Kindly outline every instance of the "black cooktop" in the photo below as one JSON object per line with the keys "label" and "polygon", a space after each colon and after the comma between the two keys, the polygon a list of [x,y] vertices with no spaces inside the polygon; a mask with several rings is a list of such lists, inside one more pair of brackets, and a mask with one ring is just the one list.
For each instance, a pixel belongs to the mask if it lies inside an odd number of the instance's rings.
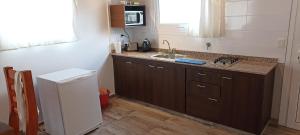
{"label": "black cooktop", "polygon": [[214,60],[214,63],[220,65],[229,66],[234,64],[239,61],[239,58],[235,57],[227,56],[222,56],[224,57],[220,57]]}

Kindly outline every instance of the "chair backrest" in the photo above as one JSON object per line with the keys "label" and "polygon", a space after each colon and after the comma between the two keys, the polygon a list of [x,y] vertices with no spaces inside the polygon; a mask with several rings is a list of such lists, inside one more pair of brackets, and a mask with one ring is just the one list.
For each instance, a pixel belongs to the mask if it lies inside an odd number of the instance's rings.
{"label": "chair backrest", "polygon": [[[33,84],[31,71],[20,71],[22,84],[23,84],[23,95],[25,104],[26,118],[26,135],[37,135],[38,131],[38,115],[36,102],[34,88]],[[14,67],[4,67],[4,71],[6,80],[7,88],[9,99],[9,109],[10,107],[9,114],[9,125],[14,128],[15,134],[18,135],[19,133],[19,121],[17,105],[17,100],[14,85],[15,81],[14,77],[16,72],[13,68]]]}

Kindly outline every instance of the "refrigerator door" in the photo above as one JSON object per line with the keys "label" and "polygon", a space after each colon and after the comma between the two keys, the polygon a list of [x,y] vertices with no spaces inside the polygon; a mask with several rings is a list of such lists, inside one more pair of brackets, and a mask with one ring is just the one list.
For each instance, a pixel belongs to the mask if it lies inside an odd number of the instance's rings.
{"label": "refrigerator door", "polygon": [[80,76],[80,77],[65,80],[58,83],[58,91],[60,100],[61,112],[62,112],[65,135],[73,135],[84,134],[98,127],[102,121],[102,117],[101,110],[98,93],[98,84],[97,79],[95,71],[94,73]]}

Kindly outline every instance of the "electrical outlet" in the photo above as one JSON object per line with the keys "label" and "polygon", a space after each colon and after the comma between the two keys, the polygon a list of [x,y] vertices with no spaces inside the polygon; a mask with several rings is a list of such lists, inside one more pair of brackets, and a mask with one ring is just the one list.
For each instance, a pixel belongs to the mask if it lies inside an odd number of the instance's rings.
{"label": "electrical outlet", "polygon": [[276,41],[278,41],[278,48],[285,49],[287,46],[287,38],[280,38]]}

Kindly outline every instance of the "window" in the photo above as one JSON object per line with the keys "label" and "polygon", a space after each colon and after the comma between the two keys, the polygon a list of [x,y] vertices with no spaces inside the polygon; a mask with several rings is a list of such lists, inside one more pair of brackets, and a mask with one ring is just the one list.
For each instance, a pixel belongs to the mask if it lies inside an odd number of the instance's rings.
{"label": "window", "polygon": [[178,1],[162,0],[158,0],[159,2],[160,16],[159,14],[160,22],[160,28],[166,27],[166,25],[170,25],[174,26],[174,24],[179,24],[182,26],[175,26],[175,29],[180,28],[172,31],[183,31],[182,23],[188,25],[187,31],[188,35],[201,37],[206,38],[219,37],[224,34],[225,20],[225,0],[190,0]]}
{"label": "window", "polygon": [[181,1],[159,0],[160,12],[160,24],[178,24],[189,23],[194,20],[197,19],[196,21],[200,19],[201,0],[187,0]]}
{"label": "window", "polygon": [[15,48],[54,44],[73,41],[75,37],[73,26],[74,14],[74,4],[73,0],[0,0],[0,50],[17,49]]}

